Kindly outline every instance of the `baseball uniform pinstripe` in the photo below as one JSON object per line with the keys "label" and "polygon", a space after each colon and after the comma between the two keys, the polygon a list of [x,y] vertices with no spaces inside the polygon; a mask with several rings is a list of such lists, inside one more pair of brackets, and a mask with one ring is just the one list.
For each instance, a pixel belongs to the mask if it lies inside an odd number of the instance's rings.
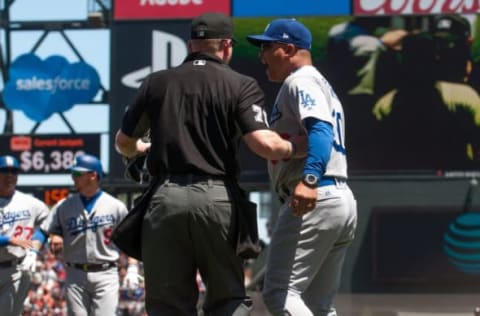
{"label": "baseball uniform pinstripe", "polygon": [[[51,213],[41,226],[42,231],[46,234],[54,234],[61,235],[64,239],[64,259],[67,264],[66,295],[69,315],[90,315],[103,316],[114,315],[118,304],[118,297],[119,283],[118,272],[114,264],[119,259],[119,252],[109,238],[114,226],[128,213],[124,203],[105,192],[100,193],[90,213],[85,208],[79,193],[74,194],[55,205]],[[113,263],[110,267],[99,271],[87,272],[72,266],[85,263],[92,264],[104,264]]]}
{"label": "baseball uniform pinstripe", "polygon": [[[347,176],[347,166],[344,136],[345,132],[343,110],[340,102],[327,81],[314,67],[308,65],[300,68],[288,76],[279,90],[270,119],[272,128],[285,137],[307,133],[302,121],[307,118],[312,117],[331,124],[333,128],[334,136],[333,145],[323,178],[330,177],[337,179],[328,185],[319,184],[318,197],[315,209],[301,217],[294,216],[288,205],[288,198],[301,179],[305,163],[304,159],[270,162],[269,171],[272,182],[279,195],[284,201],[272,236],[265,280],[264,299],[273,315],[284,315],[286,311],[292,315],[336,315],[331,303],[339,285],[341,269],[347,246],[353,239],[356,225],[356,202],[346,182]],[[286,299],[284,289],[289,289]]]}
{"label": "baseball uniform pinstripe", "polygon": [[[0,310],[2,315],[12,315],[16,316],[20,315],[23,308],[23,304],[29,289],[31,281],[31,276],[29,272],[21,271],[20,264],[26,252],[23,248],[8,245],[4,247],[0,247]],[[47,206],[39,200],[29,195],[16,190],[11,198],[0,198],[0,233],[5,236],[19,238],[30,239],[36,227],[47,217],[49,210]]]}

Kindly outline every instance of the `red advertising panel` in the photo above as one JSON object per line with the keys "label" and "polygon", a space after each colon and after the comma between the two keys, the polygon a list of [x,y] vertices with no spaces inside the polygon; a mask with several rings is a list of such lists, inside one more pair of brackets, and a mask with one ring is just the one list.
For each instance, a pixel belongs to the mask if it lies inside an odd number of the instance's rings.
{"label": "red advertising panel", "polygon": [[33,186],[35,187],[30,186],[18,187],[23,192],[28,193],[34,196],[44,202],[47,206],[51,207],[61,200],[67,197],[70,193],[70,187],[63,187],[47,186],[43,187]]}
{"label": "red advertising panel", "polygon": [[463,14],[470,13],[478,13],[480,8],[480,1],[462,0],[353,0],[353,10],[354,15],[422,15],[446,13],[459,13]]}
{"label": "red advertising panel", "polygon": [[114,19],[120,20],[133,19],[137,20],[146,19],[167,19],[192,18],[209,11],[220,12],[230,15],[231,11],[230,0],[116,0],[114,8]]}

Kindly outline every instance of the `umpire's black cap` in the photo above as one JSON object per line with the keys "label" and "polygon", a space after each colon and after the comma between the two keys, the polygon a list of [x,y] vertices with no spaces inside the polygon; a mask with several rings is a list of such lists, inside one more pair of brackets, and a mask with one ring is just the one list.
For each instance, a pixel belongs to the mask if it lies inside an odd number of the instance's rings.
{"label": "umpire's black cap", "polygon": [[233,26],[231,18],[221,13],[212,13],[203,14],[197,17],[192,21],[191,28],[191,39],[228,39],[233,38]]}
{"label": "umpire's black cap", "polygon": [[444,38],[448,40],[457,41],[462,40],[460,41],[467,40],[471,35],[471,29],[470,22],[464,17],[455,13],[450,15],[441,15],[436,17],[434,22],[433,29],[433,33],[435,37],[439,37]]}

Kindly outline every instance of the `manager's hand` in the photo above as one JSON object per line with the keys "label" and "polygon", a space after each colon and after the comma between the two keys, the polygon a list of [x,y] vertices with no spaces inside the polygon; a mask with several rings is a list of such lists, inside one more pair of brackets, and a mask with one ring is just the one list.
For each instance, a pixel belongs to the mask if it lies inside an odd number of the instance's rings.
{"label": "manager's hand", "polygon": [[318,194],[317,188],[312,188],[306,185],[301,181],[296,186],[290,201],[289,206],[292,210],[293,214],[296,216],[302,216],[307,213],[311,211],[315,208]]}

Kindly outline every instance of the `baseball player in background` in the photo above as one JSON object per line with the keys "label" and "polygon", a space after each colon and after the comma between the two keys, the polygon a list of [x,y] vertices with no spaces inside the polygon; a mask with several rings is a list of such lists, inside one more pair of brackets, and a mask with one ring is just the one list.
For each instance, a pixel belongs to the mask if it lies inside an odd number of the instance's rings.
{"label": "baseball player in background", "polygon": [[[77,156],[71,170],[75,188],[78,192],[60,201],[55,205],[47,218],[34,235],[32,239],[35,247],[39,249],[46,241],[50,233],[63,237],[63,257],[67,267],[67,275],[65,284],[68,315],[83,316],[112,316],[116,314],[119,296],[119,275],[117,269],[117,261],[119,257],[119,252],[109,238],[114,227],[127,213],[127,209],[124,203],[99,188],[99,182],[103,176],[103,168],[98,158],[87,154]],[[131,274],[139,273],[133,262],[128,272],[130,274],[127,278],[134,280]]]}
{"label": "baseball player in background", "polygon": [[24,302],[31,284],[31,272],[35,271],[37,252],[31,246],[31,238],[36,227],[47,217],[49,209],[43,202],[29,195],[16,190],[18,175],[20,168],[17,159],[11,156],[0,156],[0,314],[8,316],[19,316],[22,311]]}
{"label": "baseball player in background", "polygon": [[342,266],[347,248],[353,239],[356,226],[356,200],[346,183],[347,167],[344,133],[344,119],[342,105],[328,82],[312,64],[310,51],[312,39],[310,31],[296,19],[276,19],[266,27],[264,34],[247,36],[249,41],[260,48],[260,58],[267,68],[267,75],[270,81],[282,83],[270,117],[270,126],[285,138],[306,133],[309,143],[306,159],[285,160],[269,162],[269,174],[280,199],[284,201],[272,236],[267,264],[263,294],[266,305],[273,315],[300,315],[305,316],[336,315],[332,302],[339,286]]}

